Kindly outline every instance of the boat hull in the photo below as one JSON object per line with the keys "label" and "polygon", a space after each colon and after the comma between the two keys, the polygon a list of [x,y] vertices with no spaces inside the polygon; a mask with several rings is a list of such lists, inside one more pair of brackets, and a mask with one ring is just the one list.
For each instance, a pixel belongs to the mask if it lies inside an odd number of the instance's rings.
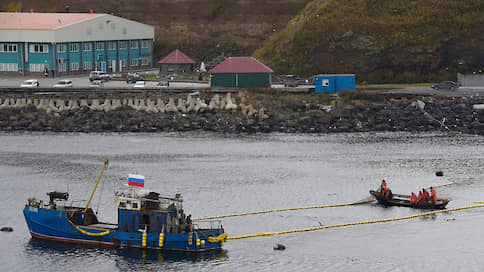
{"label": "boat hull", "polygon": [[220,249],[223,245],[223,241],[209,242],[208,237],[217,237],[224,233],[223,229],[197,230],[191,233],[164,233],[161,235],[158,233],[146,233],[145,239],[142,232],[121,232],[114,228],[101,228],[93,226],[80,226],[72,224],[67,217],[64,211],[47,208],[35,207],[26,205],[23,211],[25,219],[32,237],[39,239],[66,243],[87,245],[92,246],[117,247],[129,247],[150,249],[198,252]]}
{"label": "boat hull", "polygon": [[449,201],[448,199],[437,199],[436,204],[430,203],[432,202],[426,203],[421,203],[414,205],[410,203],[410,195],[393,194],[393,199],[387,199],[381,195],[379,191],[370,190],[370,194],[375,197],[380,204],[387,206],[398,206],[409,207],[419,209],[432,209],[430,210],[439,209],[445,209],[445,208]]}

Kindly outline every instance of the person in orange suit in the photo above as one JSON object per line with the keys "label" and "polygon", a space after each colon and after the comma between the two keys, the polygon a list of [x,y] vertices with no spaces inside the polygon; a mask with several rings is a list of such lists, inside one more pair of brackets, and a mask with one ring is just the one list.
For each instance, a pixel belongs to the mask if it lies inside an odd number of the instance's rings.
{"label": "person in orange suit", "polygon": [[422,191],[419,191],[418,197],[417,200],[417,204],[423,203],[423,196]]}
{"label": "person in orange suit", "polygon": [[410,199],[410,205],[413,206],[417,205],[418,201],[418,199],[416,195],[412,192]]}
{"label": "person in orange suit", "polygon": [[433,204],[436,204],[436,198],[437,200],[436,193],[436,192],[434,188],[432,187],[430,187],[431,191],[431,200]]}
{"label": "person in orange suit", "polygon": [[423,188],[422,191],[423,199],[424,203],[428,203],[430,199],[430,195],[429,195],[428,191]]}
{"label": "person in orange suit", "polygon": [[388,189],[387,184],[385,180],[382,180],[381,186],[381,190],[380,192],[381,196],[386,197],[384,198],[388,198],[389,192],[389,187]]}

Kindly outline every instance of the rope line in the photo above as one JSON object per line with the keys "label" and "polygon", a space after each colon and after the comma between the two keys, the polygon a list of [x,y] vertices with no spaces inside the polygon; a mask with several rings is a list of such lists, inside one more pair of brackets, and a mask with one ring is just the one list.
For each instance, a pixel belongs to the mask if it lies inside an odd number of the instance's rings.
{"label": "rope line", "polygon": [[359,222],[355,222],[323,226],[311,228],[291,230],[276,232],[261,232],[261,233],[245,235],[229,237],[226,239],[231,240],[235,240],[255,237],[264,236],[269,236],[287,234],[292,233],[313,231],[325,229],[335,228],[348,226],[370,224],[381,223],[386,222],[406,220],[440,213],[445,213],[455,211],[471,209],[477,208],[484,207],[484,203],[480,205],[466,206],[464,207],[442,210],[433,211],[409,216],[394,218],[383,219],[366,221]]}
{"label": "rope line", "polygon": [[248,212],[242,213],[238,213],[226,215],[216,216],[212,216],[196,218],[192,219],[193,220],[201,220],[214,219],[239,216],[251,215],[267,213],[275,212],[290,211],[298,210],[311,209],[325,208],[334,207],[339,207],[355,205],[370,203],[374,201],[374,199],[370,200],[350,203],[340,204],[335,204],[316,206],[303,207],[289,208],[278,209],[262,211]]}

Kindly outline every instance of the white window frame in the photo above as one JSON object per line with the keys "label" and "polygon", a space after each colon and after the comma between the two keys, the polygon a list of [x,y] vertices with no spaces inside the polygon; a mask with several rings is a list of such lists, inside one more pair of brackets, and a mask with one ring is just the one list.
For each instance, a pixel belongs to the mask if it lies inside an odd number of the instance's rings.
{"label": "white window frame", "polygon": [[69,52],[79,52],[79,44],[77,43],[70,43],[69,48]]}
{"label": "white window frame", "polygon": [[119,49],[122,50],[126,50],[127,48],[127,42],[125,41],[120,41],[119,44]]}
{"label": "white window frame", "polygon": [[67,64],[67,59],[65,58],[58,58],[58,65],[57,69],[58,71],[60,67],[60,71],[63,72],[67,71],[67,67],[66,62]]}
{"label": "white window frame", "polygon": [[138,41],[130,41],[130,49],[138,49]]}
{"label": "white window frame", "polygon": [[142,58],[141,61],[142,59],[142,63],[140,64],[145,65],[149,65],[149,59],[147,58]]}
{"label": "white window frame", "polygon": [[145,40],[144,40],[142,41],[141,42],[141,48],[145,49],[149,48],[149,42]]}
{"label": "white window frame", "polygon": [[130,62],[130,66],[138,66],[138,59],[136,58],[132,58]]}
{"label": "white window frame", "polygon": [[104,49],[104,42],[96,42],[96,51],[103,51]]}
{"label": "white window frame", "polygon": [[109,42],[108,45],[108,50],[116,50],[116,42]]}
{"label": "white window frame", "polygon": [[64,44],[58,44],[57,47],[57,53],[65,53],[66,51],[66,45]]}
{"label": "white window frame", "polygon": [[71,62],[70,65],[70,70],[73,71],[79,71],[79,63],[77,62]]}
{"label": "white window frame", "polygon": [[92,51],[92,43],[83,43],[83,51]]}
{"label": "white window frame", "polygon": [[59,67],[61,72],[66,72],[67,71],[67,67],[65,62],[59,65]]}
{"label": "white window frame", "polygon": [[30,53],[47,53],[49,52],[48,48],[49,48],[47,44],[30,44],[30,50],[29,48]]}
{"label": "white window frame", "polygon": [[20,69],[18,69],[18,64],[16,63],[0,63],[0,72],[16,72]]}
{"label": "white window frame", "polygon": [[12,53],[16,53],[18,49],[17,44],[0,44],[0,52]]}
{"label": "white window frame", "polygon": [[127,60],[126,59],[122,59],[120,60],[121,64],[121,67],[127,67]]}
{"label": "white window frame", "polygon": [[86,70],[92,70],[92,62],[84,62],[83,65],[83,69]]}
{"label": "white window frame", "polygon": [[32,72],[44,72],[45,68],[49,69],[48,68],[48,64],[42,63],[30,63],[29,66],[29,71]]}

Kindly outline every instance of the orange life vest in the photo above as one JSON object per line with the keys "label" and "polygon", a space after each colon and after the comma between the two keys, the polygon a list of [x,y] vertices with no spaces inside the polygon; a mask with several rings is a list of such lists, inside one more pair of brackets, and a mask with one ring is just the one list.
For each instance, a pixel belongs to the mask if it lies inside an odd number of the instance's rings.
{"label": "orange life vest", "polygon": [[417,204],[418,200],[416,195],[414,194],[412,194],[410,198],[410,203],[413,204]]}
{"label": "orange life vest", "polygon": [[431,191],[431,195],[432,203],[435,204],[436,204],[436,193],[435,189],[432,188]]}

